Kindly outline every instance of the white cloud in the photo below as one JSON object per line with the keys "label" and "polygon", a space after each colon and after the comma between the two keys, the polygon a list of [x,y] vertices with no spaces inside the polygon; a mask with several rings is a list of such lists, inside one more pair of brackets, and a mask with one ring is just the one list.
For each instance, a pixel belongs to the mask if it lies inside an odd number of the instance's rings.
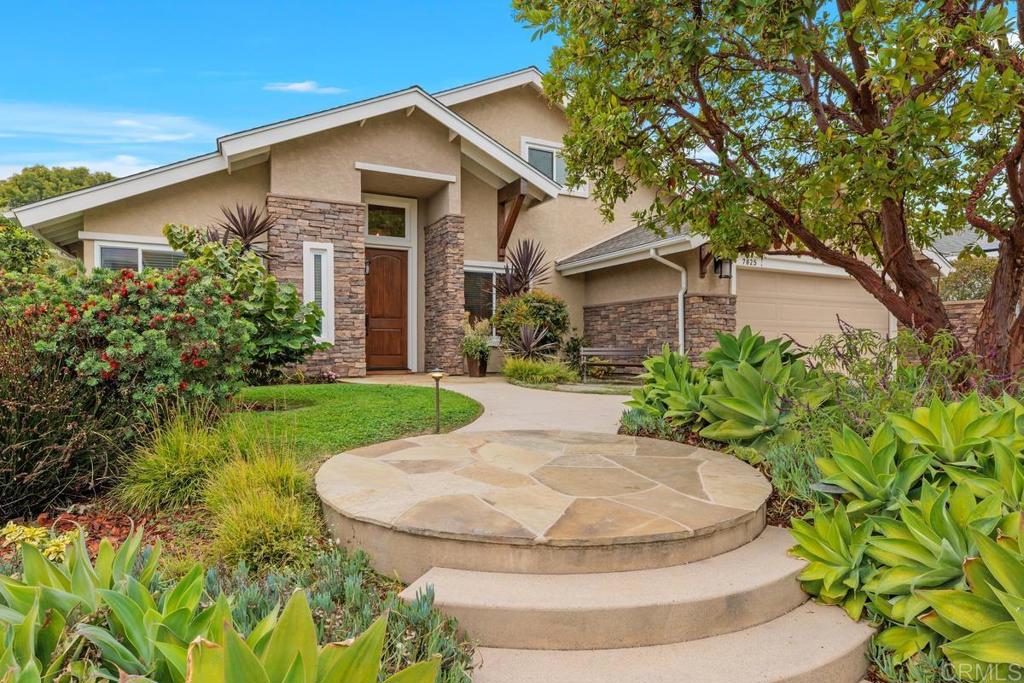
{"label": "white cloud", "polygon": [[269,91],[314,94],[338,94],[346,92],[346,89],[332,86],[321,86],[317,81],[311,80],[296,82],[278,82],[265,84],[263,89]]}
{"label": "white cloud", "polygon": [[21,171],[24,167],[39,164],[50,166],[75,167],[84,166],[93,171],[106,171],[118,177],[122,177],[158,166],[160,162],[131,155],[123,154],[108,156],[81,155],[76,151],[56,150],[52,152],[41,152],[11,153],[0,155],[0,179],[6,178]]}
{"label": "white cloud", "polygon": [[130,112],[24,102],[0,102],[0,137],[41,137],[60,142],[82,144],[143,144],[177,142],[193,140],[211,144],[220,132],[207,124],[192,117],[157,113]]}

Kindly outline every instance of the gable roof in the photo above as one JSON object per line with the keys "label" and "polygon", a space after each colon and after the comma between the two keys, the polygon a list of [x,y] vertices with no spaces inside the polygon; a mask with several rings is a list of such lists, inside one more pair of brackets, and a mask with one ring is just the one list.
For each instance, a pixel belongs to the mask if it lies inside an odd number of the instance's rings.
{"label": "gable roof", "polygon": [[[223,136],[217,139],[217,151],[13,209],[13,213],[24,227],[34,228],[48,238],[74,233],[75,224],[86,210],[157,189],[220,171],[229,170],[236,164],[268,152],[271,145],[401,110],[418,109],[449,129],[452,134],[460,138],[463,154],[486,167],[497,176],[509,181],[521,176],[543,197],[556,197],[561,187],[531,166],[521,157],[463,118],[417,85],[406,89],[314,113]],[[531,68],[471,85],[457,97],[468,99],[467,93],[485,83],[503,79],[506,87],[516,87],[508,84],[529,77],[530,83],[537,69]]]}

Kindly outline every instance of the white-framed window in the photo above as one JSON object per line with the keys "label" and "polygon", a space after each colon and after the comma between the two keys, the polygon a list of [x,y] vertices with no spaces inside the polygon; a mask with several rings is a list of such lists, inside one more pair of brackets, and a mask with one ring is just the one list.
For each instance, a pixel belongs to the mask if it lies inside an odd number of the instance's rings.
{"label": "white-framed window", "polygon": [[114,270],[129,269],[140,271],[145,268],[162,269],[172,268],[185,259],[185,255],[172,249],[168,245],[148,244],[135,244],[124,242],[96,242],[95,262],[97,267],[106,268]]}
{"label": "white-framed window", "polygon": [[416,200],[382,195],[364,194],[362,199],[367,205],[366,228],[367,242],[374,244],[402,246],[411,246],[415,241]]}
{"label": "white-framed window", "polygon": [[586,182],[576,187],[566,187],[565,163],[562,154],[563,145],[558,142],[523,137],[521,141],[522,148],[521,155],[531,166],[564,188],[562,194],[584,197],[588,196],[588,186]]}
{"label": "white-framed window", "polygon": [[321,323],[321,331],[316,340],[333,343],[335,339],[334,306],[334,252],[333,243],[303,242],[303,302],[315,302],[324,313]]}

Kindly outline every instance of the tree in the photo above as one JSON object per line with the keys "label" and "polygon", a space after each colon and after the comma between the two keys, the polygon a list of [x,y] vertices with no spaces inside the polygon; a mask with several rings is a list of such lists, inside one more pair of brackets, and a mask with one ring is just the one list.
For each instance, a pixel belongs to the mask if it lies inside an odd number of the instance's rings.
{"label": "tree", "polygon": [[845,270],[901,322],[929,337],[951,325],[936,285],[916,260],[916,250],[969,225],[999,242],[999,258],[975,342],[990,370],[1007,371],[1024,365],[1024,319],[1014,311],[1024,274],[1024,107],[1024,54],[1016,37],[1024,30],[1024,3],[1001,0],[686,0],[514,0],[518,19],[560,37],[544,85],[552,99],[565,102],[570,126],[566,139],[567,184],[587,179],[606,213],[641,185],[661,189],[652,206],[636,215],[639,223],[657,231],[685,229],[707,237],[718,255],[807,254]]}
{"label": "tree", "polygon": [[0,180],[0,208],[5,210],[116,179],[113,175],[107,172],[99,171],[94,172],[84,167],[65,168],[36,165],[28,167],[4,180]]}
{"label": "tree", "polygon": [[954,270],[940,279],[940,291],[945,301],[960,301],[984,299],[988,294],[997,265],[997,260],[984,256],[961,255],[953,264]]}

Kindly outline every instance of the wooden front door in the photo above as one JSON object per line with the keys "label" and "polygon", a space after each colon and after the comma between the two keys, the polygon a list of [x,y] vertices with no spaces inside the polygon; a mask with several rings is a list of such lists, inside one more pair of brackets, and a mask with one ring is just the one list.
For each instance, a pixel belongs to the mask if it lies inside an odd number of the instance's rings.
{"label": "wooden front door", "polygon": [[366,248],[366,356],[367,368],[371,370],[390,369],[407,369],[407,263],[408,255],[407,251],[370,248]]}

